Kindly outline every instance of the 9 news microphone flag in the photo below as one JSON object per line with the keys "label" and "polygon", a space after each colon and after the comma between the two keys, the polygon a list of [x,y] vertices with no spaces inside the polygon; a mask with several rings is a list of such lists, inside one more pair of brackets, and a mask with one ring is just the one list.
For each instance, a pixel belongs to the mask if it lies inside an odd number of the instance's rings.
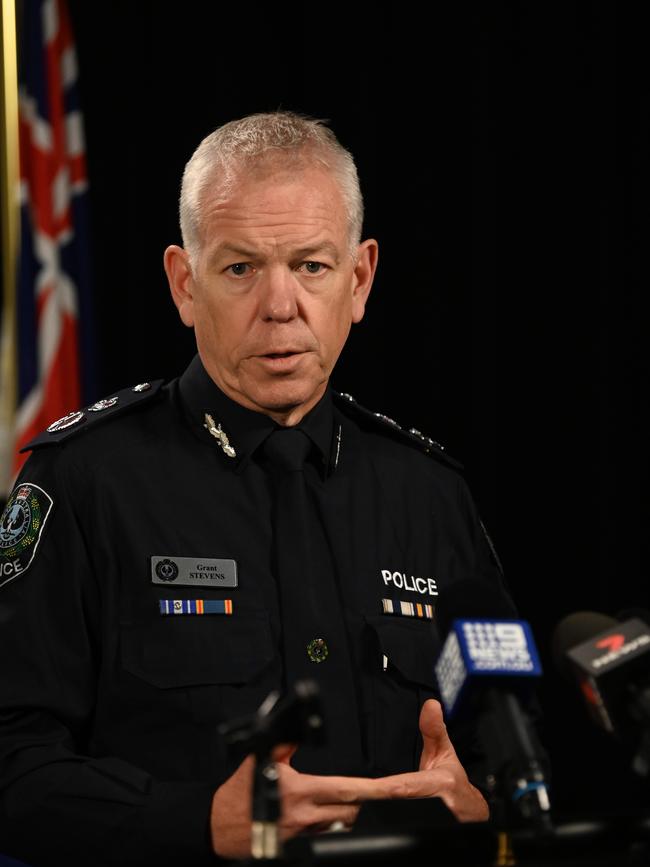
{"label": "9 news microphone flag", "polygon": [[92,370],[91,298],[87,212],[87,182],[83,125],[78,101],[76,54],[65,0],[24,0],[19,57],[20,247],[17,278],[15,335],[16,403],[12,475],[18,472],[27,455],[18,455],[19,449],[45,427],[93,397]]}

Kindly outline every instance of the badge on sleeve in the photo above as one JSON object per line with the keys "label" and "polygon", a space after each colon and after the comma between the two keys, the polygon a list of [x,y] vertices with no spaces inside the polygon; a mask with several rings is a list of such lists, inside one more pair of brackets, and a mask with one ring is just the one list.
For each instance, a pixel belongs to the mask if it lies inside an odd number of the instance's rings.
{"label": "badge on sleeve", "polygon": [[23,482],[14,489],[0,518],[0,587],[17,577],[27,570],[33,559],[44,527],[53,503],[52,499],[41,487],[29,482]]}

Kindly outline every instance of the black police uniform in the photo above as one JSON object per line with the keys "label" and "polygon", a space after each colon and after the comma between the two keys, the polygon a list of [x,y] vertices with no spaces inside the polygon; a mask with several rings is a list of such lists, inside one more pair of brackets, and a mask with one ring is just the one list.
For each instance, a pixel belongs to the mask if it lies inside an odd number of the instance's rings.
{"label": "black police uniform", "polygon": [[[237,766],[216,733],[217,724],[255,710],[272,689],[287,686],[286,632],[294,639],[304,625],[281,611],[273,535],[273,486],[263,447],[276,423],[229,400],[216,387],[196,357],[180,380],[127,390],[39,436],[0,525],[0,633],[3,660],[0,687],[0,849],[38,864],[212,864],[209,817],[213,792]],[[310,772],[379,775],[417,768],[420,746],[417,717],[423,700],[436,693],[433,665],[439,649],[434,616],[436,604],[450,586],[465,580],[485,582],[490,591],[507,599],[499,569],[462,477],[435,444],[329,391],[300,425],[312,445],[304,476],[312,506],[304,519],[313,527],[319,586],[329,588],[320,623],[309,622],[294,673],[314,676],[321,684],[325,713],[335,737],[319,749],[299,749],[294,766]],[[314,658],[312,639],[327,651]]]}

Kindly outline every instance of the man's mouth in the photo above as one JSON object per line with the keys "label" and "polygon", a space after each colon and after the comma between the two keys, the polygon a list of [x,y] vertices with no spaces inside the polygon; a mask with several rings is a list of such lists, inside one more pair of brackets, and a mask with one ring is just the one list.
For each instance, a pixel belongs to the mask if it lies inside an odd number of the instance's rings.
{"label": "man's mouth", "polygon": [[260,354],[256,357],[258,362],[274,373],[283,373],[281,374],[293,373],[300,365],[307,352],[307,350],[291,349],[287,350]]}
{"label": "man's mouth", "polygon": [[289,358],[293,356],[305,354],[303,353],[307,350],[296,348],[288,348],[280,350],[264,353],[260,353],[260,357],[265,358],[276,359]]}

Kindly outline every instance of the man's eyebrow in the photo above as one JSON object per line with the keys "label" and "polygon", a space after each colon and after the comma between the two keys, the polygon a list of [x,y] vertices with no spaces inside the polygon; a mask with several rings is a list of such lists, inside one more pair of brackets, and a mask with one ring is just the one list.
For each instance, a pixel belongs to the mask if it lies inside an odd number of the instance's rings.
{"label": "man's eyebrow", "polygon": [[339,250],[333,243],[325,241],[323,243],[308,247],[297,249],[293,254],[298,258],[307,258],[322,252],[329,253],[338,265],[340,259]]}
{"label": "man's eyebrow", "polygon": [[210,264],[212,264],[225,254],[229,253],[241,256],[247,259],[254,259],[258,254],[254,251],[247,248],[226,242],[218,245],[211,253],[209,257]]}
{"label": "man's eyebrow", "polygon": [[[243,257],[247,260],[255,260],[259,254],[255,251],[246,247],[228,242],[223,242],[213,249],[209,257],[209,264],[211,265],[218,261],[221,257],[228,254],[232,254]],[[329,253],[338,265],[340,258],[339,251],[335,244],[325,241],[323,243],[296,249],[291,252],[292,258],[305,259],[320,253]]]}

